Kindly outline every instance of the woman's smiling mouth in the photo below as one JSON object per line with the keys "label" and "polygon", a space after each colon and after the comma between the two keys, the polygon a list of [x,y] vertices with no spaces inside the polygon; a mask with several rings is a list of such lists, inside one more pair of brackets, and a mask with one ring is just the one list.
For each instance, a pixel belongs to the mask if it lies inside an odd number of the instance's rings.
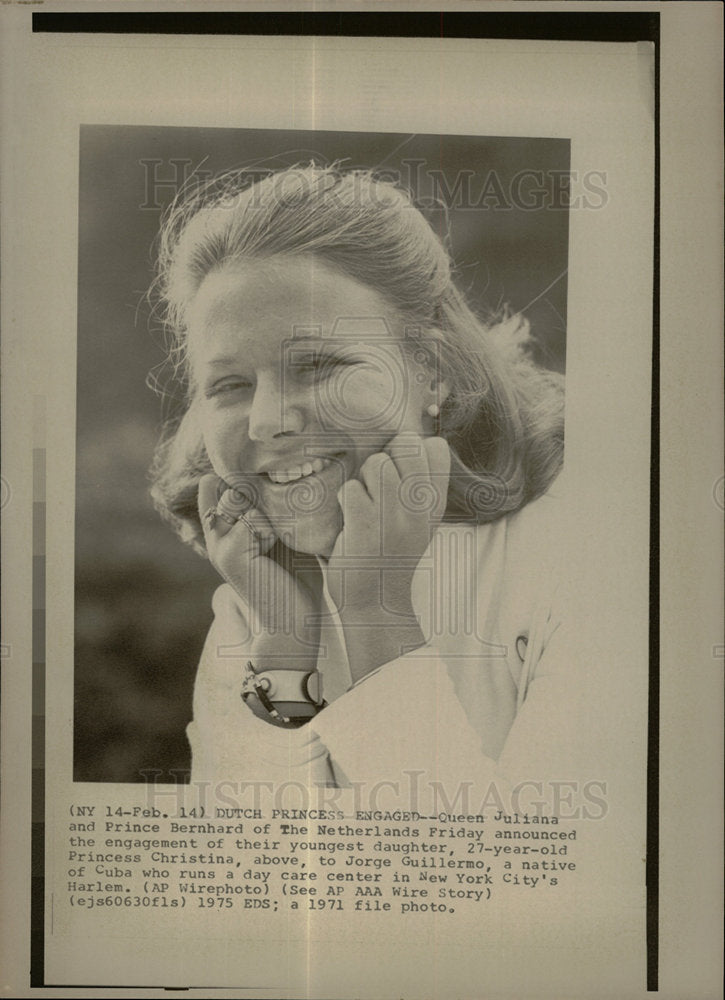
{"label": "woman's smiling mouth", "polygon": [[326,480],[329,476],[340,478],[340,486],[348,477],[349,472],[347,459],[349,454],[346,450],[307,458],[302,456],[295,458],[291,456],[275,460],[271,459],[265,463],[266,467],[259,469],[257,473],[263,483],[275,486],[285,486],[308,479],[315,479],[319,476]]}
{"label": "woman's smiling mouth", "polygon": [[281,471],[268,471],[266,474],[274,484],[284,484],[298,480],[320,472],[332,463],[332,459],[315,458],[314,460],[305,462],[300,465],[294,465]]}

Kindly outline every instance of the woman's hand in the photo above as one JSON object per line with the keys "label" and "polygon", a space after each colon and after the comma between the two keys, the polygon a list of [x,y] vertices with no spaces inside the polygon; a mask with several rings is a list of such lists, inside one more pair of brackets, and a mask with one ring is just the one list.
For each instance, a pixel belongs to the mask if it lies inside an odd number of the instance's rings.
{"label": "woman's hand", "polygon": [[411,585],[414,572],[445,512],[450,470],[450,452],[446,441],[439,437],[424,438],[407,432],[393,438],[382,452],[368,457],[360,471],[360,478],[347,481],[337,494],[344,515],[344,527],[337,539],[328,564],[328,587],[338,609],[343,626],[353,680],[359,680],[376,667],[425,642],[412,606]]}
{"label": "woman's hand", "polygon": [[208,512],[216,507],[227,486],[218,476],[210,474],[201,478],[198,496],[199,510],[209,559],[224,580],[230,584],[242,601],[253,638],[247,654],[257,670],[284,668],[314,670],[320,634],[314,590],[306,584],[303,572],[294,572],[295,567],[286,568],[269,555],[277,536],[261,510],[251,506],[239,489],[232,492],[232,499],[244,516],[232,525],[219,516],[207,517]]}

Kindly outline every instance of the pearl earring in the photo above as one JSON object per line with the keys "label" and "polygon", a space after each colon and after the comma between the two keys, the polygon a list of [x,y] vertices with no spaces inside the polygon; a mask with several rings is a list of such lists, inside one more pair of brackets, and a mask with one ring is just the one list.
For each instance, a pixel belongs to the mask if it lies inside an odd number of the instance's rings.
{"label": "pearl earring", "polygon": [[435,403],[431,403],[427,408],[426,412],[430,416],[434,418],[440,415],[440,407]]}

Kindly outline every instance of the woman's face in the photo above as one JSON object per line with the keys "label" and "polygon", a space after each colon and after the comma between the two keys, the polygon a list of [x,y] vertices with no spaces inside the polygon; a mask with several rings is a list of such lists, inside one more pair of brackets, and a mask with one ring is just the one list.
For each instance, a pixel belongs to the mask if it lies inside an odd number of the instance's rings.
{"label": "woman's face", "polygon": [[364,461],[402,431],[426,434],[426,407],[435,399],[429,355],[412,341],[405,345],[406,330],[390,305],[372,289],[305,255],[226,265],[206,276],[190,306],[188,316],[190,362],[195,382],[195,405],[200,413],[205,446],[215,472],[229,485],[250,486],[277,534],[298,551],[328,556],[343,525],[337,493],[345,480],[357,477]]}

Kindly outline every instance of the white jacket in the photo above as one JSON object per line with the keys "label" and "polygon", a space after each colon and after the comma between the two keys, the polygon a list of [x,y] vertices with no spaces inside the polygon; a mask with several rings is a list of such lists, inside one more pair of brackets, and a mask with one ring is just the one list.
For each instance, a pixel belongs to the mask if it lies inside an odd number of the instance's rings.
{"label": "white jacket", "polygon": [[386,664],[352,688],[341,625],[325,587],[329,619],[322,629],[319,665],[327,707],[299,730],[279,729],[256,717],[240,700],[241,670],[248,658],[249,629],[233,589],[225,584],[213,596],[214,621],[205,645],[195,685],[194,718],[187,731],[192,750],[192,780],[212,783],[253,781],[317,783],[377,787],[386,782],[429,790],[432,783],[451,803],[463,788],[480,797],[491,790],[502,799],[514,789],[531,786],[531,802],[541,795],[537,782],[567,781],[580,772],[581,739],[587,720],[573,625],[567,618],[564,581],[564,506],[555,489],[513,514],[486,525],[442,524],[416,569],[412,589],[413,606],[427,640],[425,646]]}

